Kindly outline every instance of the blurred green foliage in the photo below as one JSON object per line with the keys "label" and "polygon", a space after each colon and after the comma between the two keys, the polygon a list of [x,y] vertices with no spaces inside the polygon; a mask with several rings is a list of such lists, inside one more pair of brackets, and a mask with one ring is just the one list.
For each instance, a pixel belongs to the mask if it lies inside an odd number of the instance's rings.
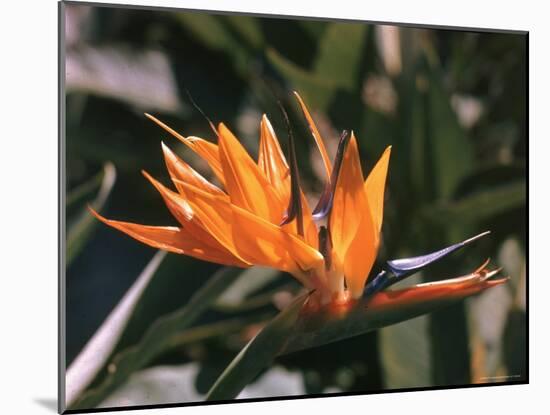
{"label": "blurred green foliage", "polygon": [[[305,189],[313,196],[319,193],[324,178],[314,166],[319,157],[290,90],[299,90],[315,117],[330,148],[342,129],[354,129],[367,172],[387,145],[393,145],[388,182],[382,245],[378,261],[409,255],[423,254],[488,229],[494,233],[474,247],[430,269],[427,280],[467,273],[489,257],[496,258],[505,240],[519,241],[524,268],[526,247],[526,156],[527,152],[526,37],[520,34],[400,27],[394,31],[371,24],[84,6],[68,5],[66,17],[78,23],[76,35],[67,38],[67,117],[66,121],[67,211],[72,211],[72,201],[89,202],[96,196],[104,163],[111,162],[117,168],[117,180],[101,212],[109,217],[149,224],[175,224],[159,197],[138,172],[143,168],[167,183],[160,147],[162,139],[206,176],[210,174],[195,157],[141,114],[150,111],[183,134],[215,139],[202,115],[189,104],[187,90],[213,122],[223,121],[231,127],[254,155],[257,147],[260,114],[267,113],[278,132],[285,130],[276,102],[279,98],[291,112]],[[481,325],[466,302],[417,320],[329,345],[279,358],[278,363],[302,373],[308,394],[332,390],[366,391],[392,387],[452,385],[478,382],[475,351]],[[155,251],[103,226],[88,230],[67,267],[67,362],[72,361]],[[182,307],[218,267],[185,257],[170,254],[145,292],[115,351],[137,344],[148,328],[159,318]],[[148,365],[200,361],[201,367],[195,385],[203,395],[244,343],[251,325],[246,321],[229,337],[224,330],[195,342],[184,342]],[[197,324],[211,324],[225,318],[239,318],[249,313],[275,313],[274,292],[295,290],[292,279],[277,274],[245,297],[254,299],[241,308],[221,303],[200,317]],[[526,379],[526,333],[524,300],[517,300],[509,311],[498,372]],[[153,49],[163,57],[156,66],[141,68],[140,56]],[[124,79],[115,92],[100,82],[102,70],[114,79]],[[154,107],[131,95],[142,88],[144,95],[159,93]],[[97,77],[96,89],[78,82],[79,69],[87,77]],[[132,55],[134,67],[112,60],[113,50],[122,61]],[[523,294],[514,287],[506,288],[516,299]],[[392,353],[411,364],[396,365]],[[160,82],[155,89],[147,89],[150,81]],[[398,329],[413,322],[415,330]]]}

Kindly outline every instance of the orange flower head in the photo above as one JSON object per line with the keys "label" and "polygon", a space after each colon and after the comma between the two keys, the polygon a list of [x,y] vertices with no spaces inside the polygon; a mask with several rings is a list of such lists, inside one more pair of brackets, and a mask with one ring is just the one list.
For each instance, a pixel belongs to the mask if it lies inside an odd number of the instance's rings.
{"label": "orange flower head", "polygon": [[365,181],[361,166],[357,142],[354,133],[342,135],[334,164],[330,161],[322,138],[308,110],[300,96],[295,94],[321,155],[327,178],[325,190],[313,212],[300,187],[292,134],[289,129],[289,157],[288,162],[280,146],[279,141],[267,117],[263,116],[260,125],[259,157],[255,162],[232,132],[221,122],[215,130],[218,140],[217,145],[198,137],[184,137],[151,115],[145,115],[176,137],[206,161],[221,184],[221,188],[209,182],[162,143],[165,162],[176,191],[170,190],[147,173],[142,172],[162,196],[167,207],[179,223],[178,227],[143,225],[106,219],[92,210],[98,219],[140,241],[153,247],[229,266],[248,267],[255,265],[268,266],[290,273],[308,289],[314,289],[316,299],[321,303],[334,302],[338,304],[356,299],[361,296],[378,252],[383,215],[384,192],[391,147],[386,148]]}

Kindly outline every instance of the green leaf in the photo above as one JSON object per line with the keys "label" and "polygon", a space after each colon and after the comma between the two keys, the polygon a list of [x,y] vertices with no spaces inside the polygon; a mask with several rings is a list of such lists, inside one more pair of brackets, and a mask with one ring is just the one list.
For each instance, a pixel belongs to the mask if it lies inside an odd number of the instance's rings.
{"label": "green leaf", "polygon": [[522,180],[518,180],[509,184],[497,186],[486,190],[474,193],[459,200],[450,202],[441,202],[440,204],[424,209],[423,216],[433,222],[444,225],[448,223],[464,222],[476,222],[488,219],[495,215],[526,204],[526,183]]}
{"label": "green leaf", "polygon": [[323,35],[324,32],[329,24],[327,22],[308,20],[299,20],[299,23],[303,30],[311,37],[316,39]]}
{"label": "green leaf", "polygon": [[503,342],[504,360],[508,374],[507,381],[525,381],[527,378],[527,353],[528,348],[527,341],[527,316],[524,310],[513,308],[509,313],[505,329]]}
{"label": "green leaf", "polygon": [[[235,37],[234,33],[236,22],[230,19],[226,21],[233,27],[233,31],[228,28],[224,23],[223,16],[219,16],[203,13],[193,13],[186,12],[176,14],[177,19],[201,42],[206,46],[214,50],[225,52],[231,57],[235,67],[240,71],[246,71],[248,64],[248,50],[241,40]],[[257,42],[258,29],[250,22],[243,27],[239,28],[237,33],[241,35],[245,34],[251,36],[250,41]]]}
{"label": "green leaf", "polygon": [[269,314],[265,313],[260,314],[256,313],[245,317],[224,320],[214,323],[206,324],[190,328],[171,337],[169,344],[171,349],[212,338],[224,336],[237,332],[247,325],[260,323],[268,320],[273,316],[273,312]]}
{"label": "green leaf", "polygon": [[290,61],[278,53],[275,49],[269,48],[267,51],[267,57],[269,61],[282,76],[291,84],[294,89],[298,90],[306,102],[314,102],[316,107],[320,111],[325,111],[327,108],[338,86],[338,84],[332,80],[321,77],[306,70]]}
{"label": "green leaf", "polygon": [[[91,234],[98,221],[92,216],[86,207],[81,209],[76,220],[72,222],[67,231],[66,238],[66,264],[69,265],[83,248]],[[104,167],[102,183],[95,198],[89,205],[99,212],[105,204],[111,192],[116,180],[116,171],[114,165],[110,163],[106,163]]]}
{"label": "green leaf", "polygon": [[[426,167],[428,164],[427,137],[426,114],[427,110],[423,104],[422,96],[420,92],[415,89],[413,91],[409,91],[411,95],[410,101],[411,105],[410,110],[410,127],[409,131],[403,131],[406,140],[401,143],[404,146],[410,147],[409,156],[410,157],[409,170],[403,173],[408,174],[413,188],[419,199],[424,200],[428,198],[428,191],[431,178]],[[403,154],[403,149],[398,150]],[[408,181],[402,180],[406,183]]]}
{"label": "green leaf", "polygon": [[231,47],[239,48],[240,47],[233,38],[230,33],[222,23],[220,16],[204,13],[194,13],[185,12],[181,13],[175,14],[176,18],[183,24],[185,28],[191,31],[196,37],[200,41],[208,47],[217,50],[225,50]]}
{"label": "green leaf", "polygon": [[[432,386],[430,358],[430,348],[428,328],[428,316],[424,315],[401,323],[383,328],[379,331],[380,357],[383,370],[385,387],[392,389],[399,388]],[[410,284],[413,278],[420,282],[421,276],[417,275],[408,280]]]}
{"label": "green leaf", "polygon": [[275,288],[246,298],[239,302],[231,303],[216,303],[213,308],[220,311],[228,313],[247,312],[270,305],[278,308],[277,301],[277,295],[280,294],[290,295],[291,297],[299,291],[301,286],[294,282],[287,283],[289,284],[280,285]]}
{"label": "green leaf", "polygon": [[220,296],[216,302],[216,305],[235,305],[241,302],[250,295],[256,292],[270,283],[280,276],[280,272],[272,268],[262,267],[257,266],[244,270],[236,281]]}
{"label": "green leaf", "polygon": [[335,83],[339,86],[351,90],[361,87],[362,79],[360,69],[361,61],[365,50],[365,46],[367,38],[367,30],[368,26],[364,24],[354,24],[348,22],[344,23],[333,23],[329,25],[320,41],[319,50],[315,64],[314,74],[322,79],[328,79]]}
{"label": "green leaf", "polygon": [[432,173],[435,180],[438,198],[450,198],[461,180],[472,171],[474,164],[474,157],[473,146],[464,130],[459,124],[457,116],[451,106],[450,97],[443,84],[443,76],[437,68],[431,68],[428,80],[427,102],[429,135],[431,159],[433,169]]}
{"label": "green leaf", "polygon": [[276,356],[281,350],[293,329],[303,305],[309,296],[303,295],[293,301],[293,303],[280,313],[255,336],[241,351],[227,367],[217,380],[208,393],[207,400],[212,401],[234,399],[244,388],[249,383],[264,369],[268,367]]}
{"label": "green leaf", "polygon": [[428,335],[428,316],[421,316],[408,321],[383,328],[380,332],[380,354],[384,375],[384,385],[389,389],[432,386],[430,358],[430,347]]}
{"label": "green leaf", "polygon": [[[253,267],[244,271],[239,277],[218,299],[214,305],[216,309],[229,310],[241,309],[244,303],[247,302],[247,298],[272,282],[281,275],[279,271],[271,268],[257,267]],[[266,294],[272,294],[271,290],[270,292]]]}
{"label": "green leaf", "polygon": [[260,48],[264,42],[262,31],[258,19],[254,17],[233,15],[226,15],[224,17],[229,27],[239,34],[242,40],[251,48]]}
{"label": "green leaf", "polygon": [[66,206],[67,210],[72,209],[80,205],[85,202],[92,197],[92,196],[100,187],[105,175],[105,169],[103,169],[90,179],[75,188],[67,195],[66,202]]}
{"label": "green leaf", "polygon": [[174,337],[193,324],[202,313],[207,310],[210,306],[227,287],[235,281],[243,270],[236,268],[224,268],[214,274],[208,282],[196,292],[187,304],[174,312],[159,318],[147,331],[139,343],[122,351],[116,355],[109,365],[109,374],[95,387],[87,391],[74,402],[70,409],[89,409],[96,406],[127,380],[130,375],[145,366],[155,358],[170,348]]}
{"label": "green leaf", "polygon": [[74,401],[88,386],[106,363],[124,330],[126,325],[143,293],[166,255],[165,251],[158,251],[126,293],[85,346],[69,367],[66,374],[66,389],[65,393],[67,406],[71,405]]}

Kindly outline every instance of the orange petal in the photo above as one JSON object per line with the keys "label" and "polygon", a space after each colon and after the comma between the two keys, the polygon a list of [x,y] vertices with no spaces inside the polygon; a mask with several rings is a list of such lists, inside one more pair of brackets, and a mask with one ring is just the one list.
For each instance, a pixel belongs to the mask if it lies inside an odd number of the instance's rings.
{"label": "orange petal", "polygon": [[218,145],[215,144],[198,137],[190,136],[186,138],[186,142],[189,146],[191,148],[209,164],[220,183],[224,184],[225,180],[219,158],[219,152]]}
{"label": "orange petal", "polygon": [[362,290],[367,277],[372,267],[378,247],[376,241],[374,227],[367,198],[363,186],[363,177],[357,143],[353,131],[344,156],[338,177],[334,194],[333,206],[330,215],[330,232],[332,239],[333,251],[339,263],[343,264],[347,287],[351,290],[353,296],[356,297]]}
{"label": "orange petal", "polygon": [[88,208],[95,217],[111,227],[123,232],[141,242],[153,247],[175,253],[188,255],[203,260],[230,266],[247,267],[250,265],[239,260],[232,255],[225,251],[220,251],[204,244],[190,233],[184,231],[183,229],[175,227],[168,227],[150,226],[111,220],[105,218],[100,215],[91,208]]}
{"label": "orange petal", "polygon": [[178,139],[190,148],[205,160],[209,165],[218,179],[223,185],[224,179],[222,168],[219,159],[218,150],[218,146],[201,138],[192,136],[186,138],[153,116],[146,113],[145,116],[153,121],[162,128]]}
{"label": "orange petal", "polygon": [[[230,219],[230,213],[226,207],[228,203],[228,198],[208,193],[184,182],[180,182],[185,199],[174,193],[168,191],[167,195],[171,195],[179,201],[183,200],[190,206],[194,216],[192,221],[200,224],[200,227],[220,244],[241,260],[245,260],[239,254],[233,239],[232,225]],[[211,195],[213,199],[204,198],[204,194]]]}
{"label": "orange petal", "polygon": [[281,223],[284,212],[282,201],[278,198],[270,184],[262,172],[241,144],[222,122],[219,126],[219,155],[225,178],[225,186],[232,203],[249,211],[273,223]]}
{"label": "orange petal", "polygon": [[[265,176],[272,185],[283,205],[288,206],[291,193],[291,186],[290,169],[272,126],[265,113],[261,122],[261,132],[258,165],[263,172]],[[305,240],[308,244],[316,249],[318,248],[318,234],[317,227],[313,219],[310,207],[303,193],[301,193],[303,222],[305,231]],[[284,229],[298,236],[296,221],[283,225]]]}
{"label": "orange petal", "polygon": [[371,213],[375,227],[379,233],[381,229],[383,218],[384,197],[385,187],[389,161],[391,153],[391,146],[388,146],[370,173],[364,184],[365,193],[366,193],[371,211]]}
{"label": "orange petal", "polygon": [[[190,203],[181,195],[168,189],[149,175],[147,172],[142,172],[145,176],[154,186],[159,192],[163,198],[167,207],[175,218],[177,219],[185,230],[194,235],[195,238],[203,242],[203,244],[219,251],[226,251],[234,256],[244,263],[247,263],[237,255],[233,243],[225,237],[224,233],[228,233],[228,229],[217,230],[217,232],[211,232],[212,227],[207,226],[204,222],[205,220],[210,221],[209,217]],[[180,186],[184,186],[185,182],[180,182]]]}
{"label": "orange petal", "polygon": [[304,285],[311,287],[311,282],[303,277],[307,271],[322,269],[324,261],[323,256],[316,250],[296,236],[273,224],[235,205],[231,205],[233,213],[234,230],[235,234],[234,238],[240,252],[250,253],[254,262],[261,265],[268,266],[288,272],[299,278]]}
{"label": "orange petal", "polygon": [[343,260],[349,245],[355,234],[361,220],[362,214],[368,206],[368,202],[365,194],[363,190],[363,178],[356,139],[352,132],[351,137],[344,154],[339,174],[338,173],[333,199],[333,205],[330,214],[330,230],[332,237],[333,248],[336,254]]}
{"label": "orange petal", "polygon": [[285,157],[282,151],[278,140],[271,124],[264,113],[261,122],[261,129],[259,150],[258,165],[263,172],[268,181],[271,183],[278,195],[280,200],[287,201],[290,196],[290,171]]}
{"label": "orange petal", "polygon": [[145,171],[141,172],[153,185],[163,198],[166,205],[171,214],[175,217],[182,226],[184,226],[192,222],[195,215],[192,208],[183,197],[170,190],[156,180]]}
{"label": "orange petal", "polygon": [[[207,212],[212,223],[204,225],[213,227],[211,231],[217,231],[216,228],[225,229],[225,237],[232,241],[239,256],[248,262],[278,269],[291,273],[300,279],[306,271],[320,268],[323,263],[323,257],[319,252],[295,236],[287,232],[280,227],[267,221],[244,209],[232,204],[218,196],[210,194],[185,183],[185,191],[194,210]],[[309,282],[301,279],[304,284],[309,284]]]}
{"label": "orange petal", "polygon": [[182,160],[175,154],[162,142],[162,148],[164,155],[166,165],[172,179],[176,187],[180,192],[180,186],[177,182],[186,182],[211,193],[222,195],[226,194],[216,186],[212,184],[185,162]]}
{"label": "orange petal", "polygon": [[369,211],[365,211],[362,217],[356,233],[347,250],[344,265],[344,270],[347,287],[353,298],[358,298],[362,295],[366,281],[368,278],[376,257],[378,249],[378,242],[375,228]]}
{"label": "orange petal", "polygon": [[308,123],[308,125],[317,145],[321,155],[325,168],[327,175],[329,179],[332,171],[332,165],[322,138],[304,102],[298,93],[294,90],[294,94],[298,101],[304,115]]}

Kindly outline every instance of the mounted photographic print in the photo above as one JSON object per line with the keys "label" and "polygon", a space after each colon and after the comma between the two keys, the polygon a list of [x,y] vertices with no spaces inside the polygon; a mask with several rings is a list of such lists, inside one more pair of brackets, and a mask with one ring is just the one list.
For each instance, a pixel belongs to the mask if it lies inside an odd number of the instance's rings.
{"label": "mounted photographic print", "polygon": [[78,412],[358,394],[527,383],[527,49],[528,32],[368,22],[76,2],[60,2],[60,412]]}

